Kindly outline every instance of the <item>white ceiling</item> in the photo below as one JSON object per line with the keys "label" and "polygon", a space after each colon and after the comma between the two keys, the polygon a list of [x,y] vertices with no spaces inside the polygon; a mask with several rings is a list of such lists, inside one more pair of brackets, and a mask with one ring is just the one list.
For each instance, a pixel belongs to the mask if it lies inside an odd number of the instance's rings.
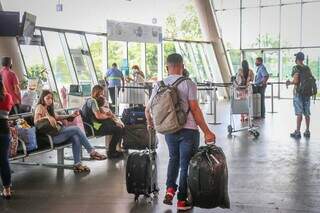
{"label": "white ceiling", "polygon": [[170,14],[182,14],[183,12],[184,5],[191,1],[189,0],[134,0],[130,1],[124,0],[61,0],[63,7],[63,12],[56,12],[56,8],[57,0],[0,0],[4,10],[11,11],[27,11],[36,15],[37,17],[37,25],[42,26],[61,28],[104,32],[106,28],[106,20],[109,19],[132,22],[147,24],[152,24],[152,18],[156,17],[158,21],[157,25],[162,25],[166,17]]}

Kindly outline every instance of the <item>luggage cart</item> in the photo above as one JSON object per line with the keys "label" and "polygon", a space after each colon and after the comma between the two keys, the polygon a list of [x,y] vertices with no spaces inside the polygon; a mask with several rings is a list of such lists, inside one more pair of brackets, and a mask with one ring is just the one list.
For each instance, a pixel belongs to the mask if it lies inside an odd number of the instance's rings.
{"label": "luggage cart", "polygon": [[[247,86],[249,87],[244,86],[240,86],[238,85],[234,82],[230,88],[231,103],[230,112],[230,125],[228,125],[227,129],[230,136],[233,132],[247,131],[251,134],[256,138],[258,138],[260,134],[259,133],[257,129],[254,125],[252,121],[253,107],[252,94],[253,96],[252,85]],[[244,127],[238,129],[237,130],[235,126],[234,115],[239,115],[241,114],[247,114],[248,116],[248,125]]]}

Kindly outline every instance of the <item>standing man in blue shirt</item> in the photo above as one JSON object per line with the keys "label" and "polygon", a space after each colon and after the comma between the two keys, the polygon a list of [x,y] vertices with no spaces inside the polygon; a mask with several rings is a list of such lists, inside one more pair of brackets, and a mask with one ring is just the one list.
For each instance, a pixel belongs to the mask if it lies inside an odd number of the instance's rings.
{"label": "standing man in blue shirt", "polygon": [[122,86],[124,86],[124,77],[121,71],[117,68],[117,64],[115,63],[113,63],[112,66],[112,68],[108,69],[107,74],[106,72],[106,77],[108,84],[108,88],[112,102],[113,107],[115,104],[115,90],[116,86],[118,88],[118,92],[117,97],[119,94],[119,93],[121,86],[121,80],[122,82]]}
{"label": "standing man in blue shirt", "polygon": [[263,60],[261,57],[257,57],[259,58],[256,58],[256,63],[257,68],[254,86],[255,86],[254,93],[259,93],[261,96],[261,118],[265,118],[265,93],[269,76],[268,72],[267,72],[266,68],[263,64]]}

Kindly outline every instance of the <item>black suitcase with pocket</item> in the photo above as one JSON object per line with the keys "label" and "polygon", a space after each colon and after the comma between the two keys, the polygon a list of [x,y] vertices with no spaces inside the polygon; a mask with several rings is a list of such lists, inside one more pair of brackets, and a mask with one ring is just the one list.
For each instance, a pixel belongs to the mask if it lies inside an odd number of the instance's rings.
{"label": "black suitcase with pocket", "polygon": [[[154,134],[156,133],[149,133],[149,150],[139,151],[134,152],[129,155],[127,160],[126,169],[126,181],[127,193],[135,195],[135,201],[137,202],[140,195],[144,195],[147,199],[148,197],[152,202],[151,194],[157,196],[159,191],[158,186],[157,176],[156,153],[154,149],[150,149],[151,144],[153,139],[150,135]],[[155,130],[150,130],[153,132]]]}
{"label": "black suitcase with pocket", "polygon": [[[147,124],[137,124],[135,125],[126,125],[125,128],[125,133],[123,137],[123,141],[122,146],[123,149],[128,149],[143,150],[149,148],[149,142],[150,134],[147,128]],[[155,131],[152,131],[151,136],[152,137],[151,144],[151,149],[154,150],[157,148],[158,142]]]}

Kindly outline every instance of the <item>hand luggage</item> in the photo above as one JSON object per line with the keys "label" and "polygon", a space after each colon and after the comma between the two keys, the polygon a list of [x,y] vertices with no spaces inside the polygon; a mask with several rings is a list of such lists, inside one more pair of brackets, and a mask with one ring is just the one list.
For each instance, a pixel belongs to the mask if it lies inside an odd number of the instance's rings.
{"label": "hand luggage", "polygon": [[[135,195],[135,201],[138,201],[139,195],[143,195],[147,198],[149,198],[151,202],[152,200],[150,193],[157,197],[159,189],[158,190],[157,176],[156,152],[151,149],[148,150],[135,152],[131,153],[128,157],[126,168],[126,180],[127,192]],[[155,133],[149,133],[149,148],[151,147],[152,139],[151,135]]]}
{"label": "hand luggage", "polygon": [[37,144],[36,131],[35,127],[31,127],[33,128],[17,128],[18,134],[19,139],[20,139],[25,142],[26,148],[27,151],[29,152],[37,149],[38,148]]}
{"label": "hand luggage", "polygon": [[251,113],[250,111],[251,117],[256,118],[260,118],[261,116],[261,95],[258,93],[254,93],[252,96],[252,100],[250,100],[251,102]]}
{"label": "hand luggage", "polygon": [[[150,132],[148,131],[147,126],[146,124],[138,124],[134,125],[126,125],[124,130],[125,132],[123,138],[122,148],[125,149],[132,149],[141,150],[145,149],[149,147],[149,136]],[[158,142],[155,131],[152,131],[151,134],[152,139],[151,142],[151,149],[154,150],[157,148]]]}
{"label": "hand luggage", "polygon": [[228,193],[228,172],[226,159],[224,154],[221,148],[214,145],[209,145],[200,147],[198,151],[192,158],[190,162],[189,169],[188,185],[190,190],[191,198],[193,205],[202,208],[213,208],[217,207],[226,208],[230,208],[230,203]]}
{"label": "hand luggage", "polygon": [[125,109],[124,110],[122,114],[122,120],[125,125],[142,124],[146,124],[145,109],[145,107],[133,107]]}

